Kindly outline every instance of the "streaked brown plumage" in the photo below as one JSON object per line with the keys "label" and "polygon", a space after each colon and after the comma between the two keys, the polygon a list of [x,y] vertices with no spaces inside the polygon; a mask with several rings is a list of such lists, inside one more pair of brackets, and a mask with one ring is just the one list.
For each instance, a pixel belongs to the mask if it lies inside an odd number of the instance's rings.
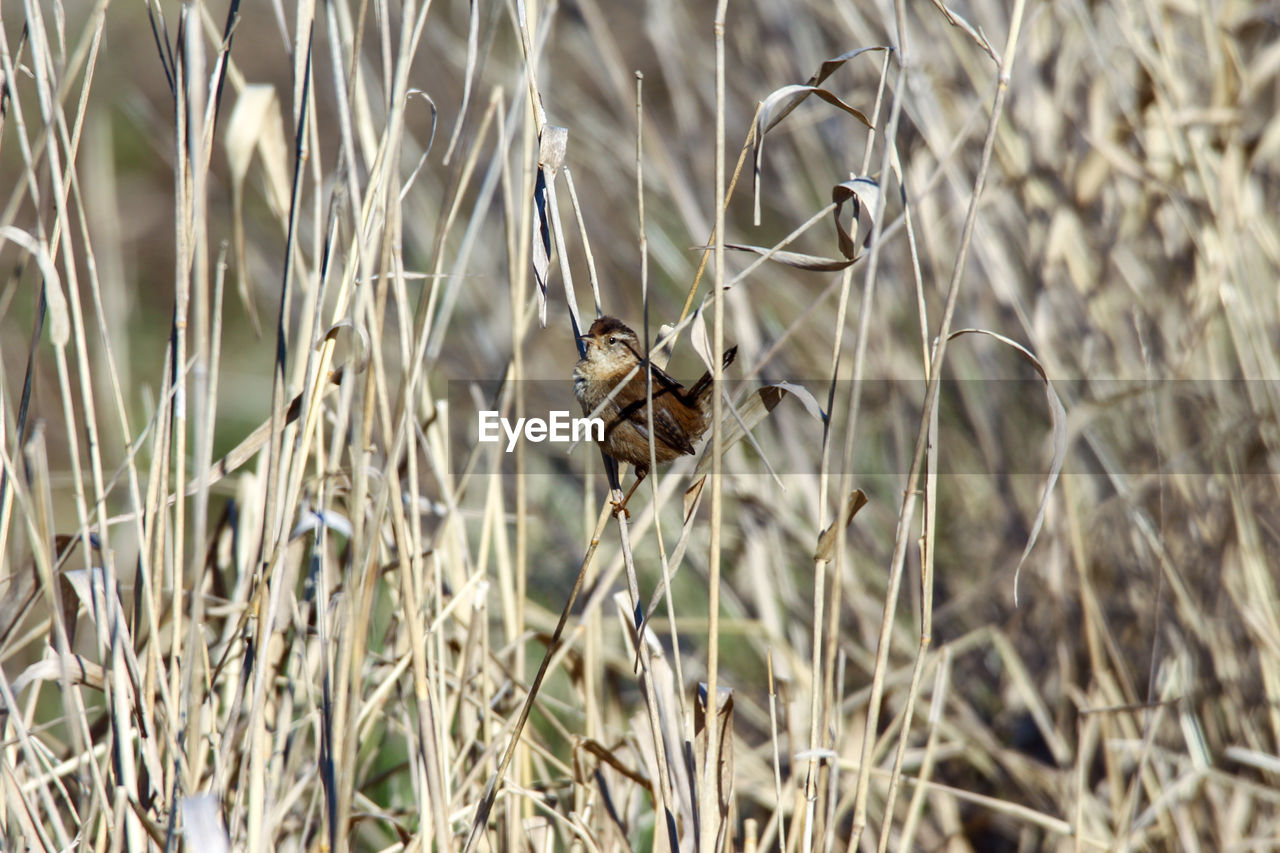
{"label": "streaked brown plumage", "polygon": [[[712,405],[710,372],[706,373],[687,389],[654,364],[651,368],[652,380],[654,457],[659,464],[695,453],[694,446],[710,425]],[[591,415],[633,368],[646,362],[635,332],[616,318],[605,316],[596,320],[580,339],[586,351],[574,368],[574,392],[586,415]],[[606,422],[602,448],[612,459],[634,465],[637,479],[616,509],[625,512],[626,502],[649,471],[650,459],[645,374],[643,366],[613,397],[598,414]],[[723,364],[726,368],[736,356],[736,346],[724,352]]]}

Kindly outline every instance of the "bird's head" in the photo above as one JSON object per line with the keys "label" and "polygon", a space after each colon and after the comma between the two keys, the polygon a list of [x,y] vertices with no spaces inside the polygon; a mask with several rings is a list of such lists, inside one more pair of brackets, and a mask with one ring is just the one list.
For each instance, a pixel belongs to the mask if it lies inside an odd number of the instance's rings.
{"label": "bird's head", "polygon": [[579,365],[591,368],[595,372],[610,375],[620,371],[628,371],[640,361],[640,343],[634,331],[616,318],[605,316],[597,319],[584,335],[579,336],[578,340],[586,347]]}

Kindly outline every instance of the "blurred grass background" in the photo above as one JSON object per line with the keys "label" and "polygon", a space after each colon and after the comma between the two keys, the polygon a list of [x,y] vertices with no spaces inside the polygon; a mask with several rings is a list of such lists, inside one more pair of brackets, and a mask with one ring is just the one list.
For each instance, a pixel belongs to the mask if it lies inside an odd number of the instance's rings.
{"label": "blurred grass background", "polygon": [[[729,4],[719,46],[710,4],[560,3],[41,5],[13,0],[0,20],[0,404],[0,785],[0,849],[562,849],[1269,850],[1280,831],[1280,619],[1276,429],[1280,347],[1280,5],[1274,2],[952,3],[754,1]],[[698,276],[716,222],[717,56],[722,48],[724,148],[730,177],[761,100],[850,49],[875,45],[820,82],[877,128],[811,96],[768,133],[753,224],[751,152],[725,209],[724,241],[772,247],[829,203],[834,184],[868,173],[883,191],[880,239],[844,272],[812,272],[767,261],[723,293],[723,340],[740,348],[730,379],[804,386],[829,419],[784,400],[693,505],[692,460],[670,466],[637,491],[630,522],[609,520],[605,472],[593,447],[479,445],[454,392],[519,416],[573,408],[567,380],[575,360],[565,270],[585,326],[599,307],[654,335],[713,293],[714,261]],[[537,131],[544,123],[569,132],[557,195],[544,329],[532,274]],[[1052,465],[1054,430],[1037,372],[993,337],[956,337],[938,365],[930,354],[943,328],[995,331],[1033,352],[1063,400],[1065,464],[1034,547],[1013,584]],[[930,370],[945,378],[933,462],[944,475],[911,477]],[[786,249],[838,258],[825,215]],[[722,691],[710,750],[696,687],[711,679]],[[683,379],[704,369],[682,333],[669,369]],[[547,650],[551,661],[524,728],[516,723]],[[838,523],[853,488],[870,499],[848,527]],[[722,282],[757,258],[729,251]],[[657,604],[640,643],[630,614]],[[579,576],[563,636],[553,630]]]}

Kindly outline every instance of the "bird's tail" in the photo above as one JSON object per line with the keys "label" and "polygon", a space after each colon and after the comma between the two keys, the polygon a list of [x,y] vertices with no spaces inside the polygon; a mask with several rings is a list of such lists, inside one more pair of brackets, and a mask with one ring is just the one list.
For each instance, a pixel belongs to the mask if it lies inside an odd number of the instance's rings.
{"label": "bird's tail", "polygon": [[[710,384],[712,380],[712,375],[710,371],[707,371],[697,380],[687,393],[689,397],[694,400],[698,400]],[[735,345],[724,352],[722,360],[722,368],[728,368],[735,358],[737,350],[737,346]]]}

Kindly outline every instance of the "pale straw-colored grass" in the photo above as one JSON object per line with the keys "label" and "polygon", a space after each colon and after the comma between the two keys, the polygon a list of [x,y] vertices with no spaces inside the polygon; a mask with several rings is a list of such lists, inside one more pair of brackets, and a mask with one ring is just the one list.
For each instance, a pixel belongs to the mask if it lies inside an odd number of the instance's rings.
{"label": "pale straw-colored grass", "polygon": [[[1280,354],[1280,49],[1273,5],[1250,3],[736,3],[375,3],[310,6],[7,5],[0,27],[0,679],[0,850],[391,850],[1270,850],[1280,830],[1280,617],[1277,467]],[[570,408],[574,337],[601,310],[630,322],[681,378],[739,346],[705,456],[656,470],[622,518],[610,514],[607,467],[593,446],[478,444],[476,407],[519,419]]]}

